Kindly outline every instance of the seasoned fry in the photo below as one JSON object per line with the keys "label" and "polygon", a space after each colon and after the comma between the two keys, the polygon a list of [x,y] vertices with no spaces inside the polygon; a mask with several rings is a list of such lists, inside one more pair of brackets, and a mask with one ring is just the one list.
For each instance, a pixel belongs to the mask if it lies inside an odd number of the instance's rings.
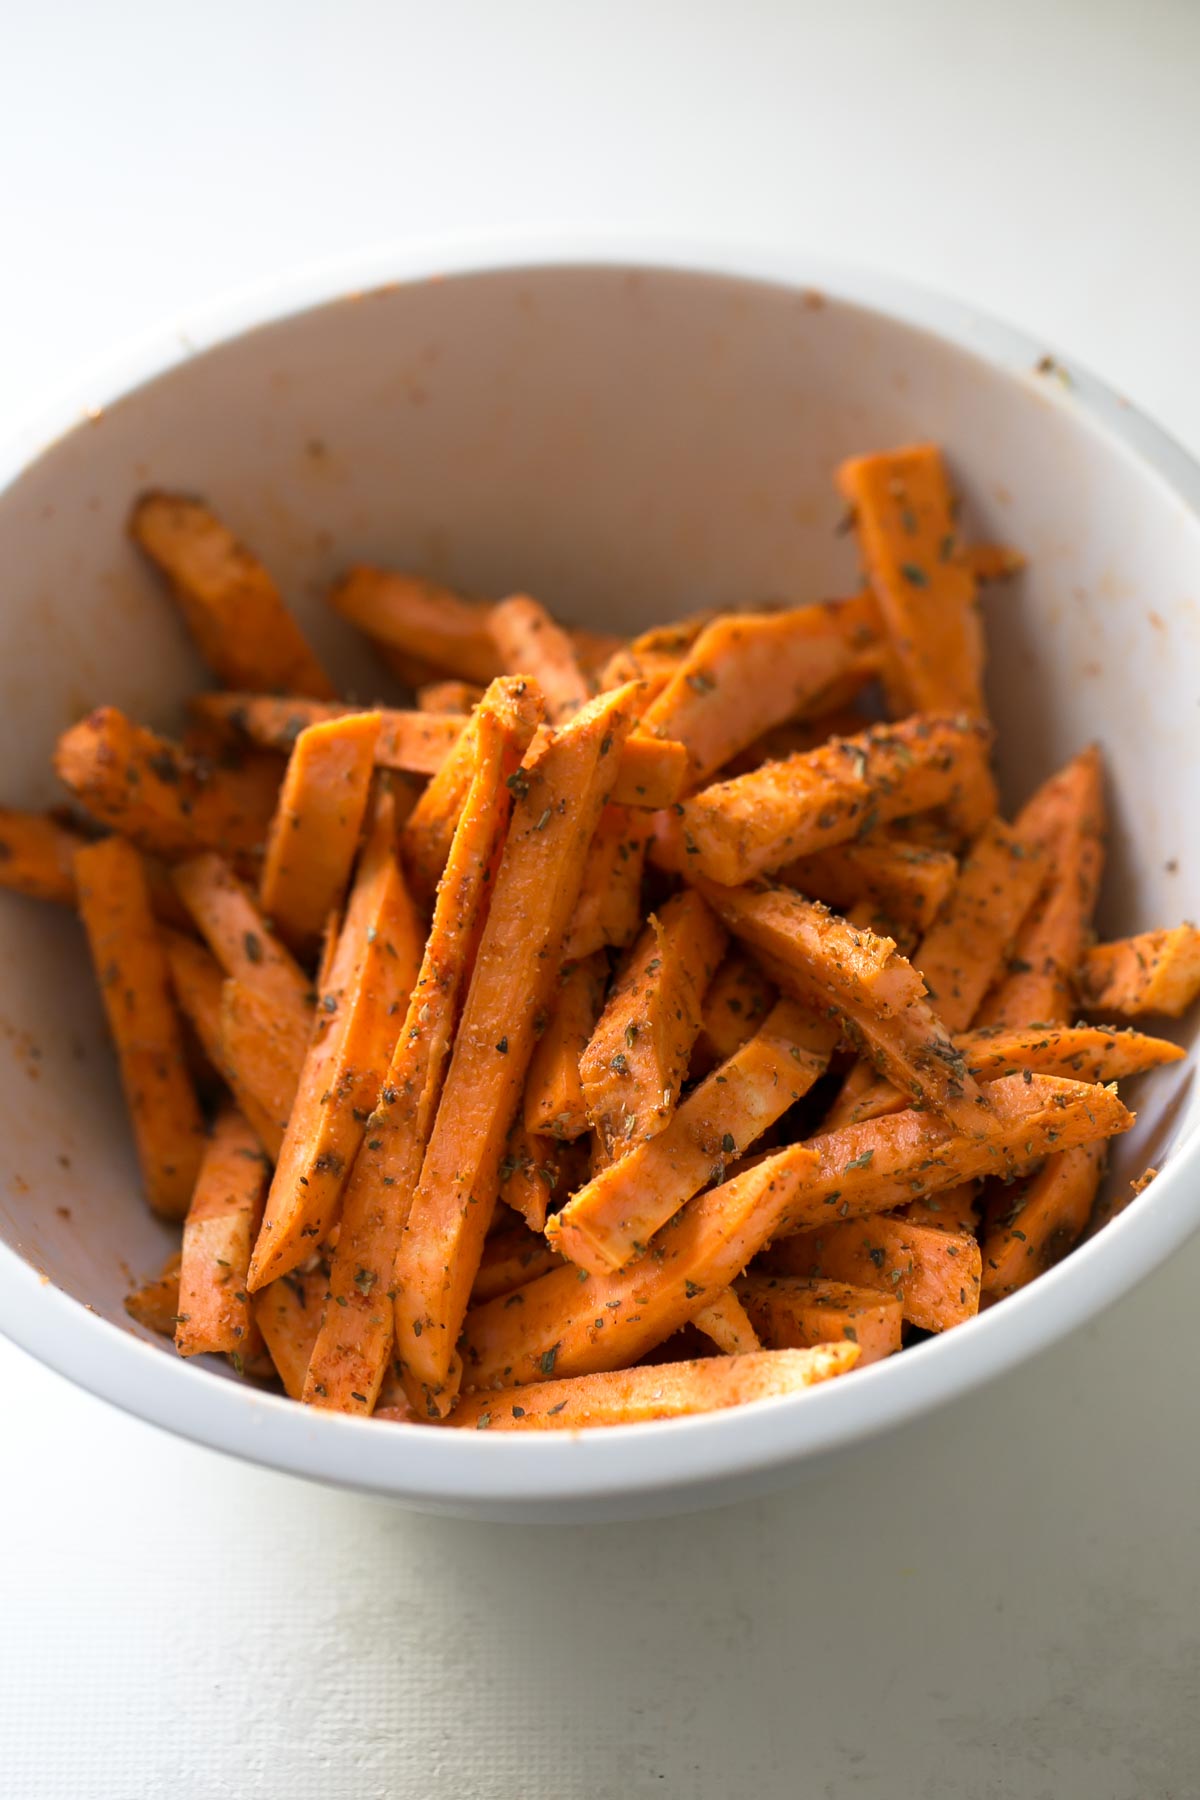
{"label": "seasoned fry", "polygon": [[730,886],[848,840],[865,838],[879,824],[942,805],[957,812],[963,830],[977,829],[995,808],[995,795],[986,764],[990,731],[976,720],[917,714],[892,726],[873,726],[858,734],[707,788],[677,807],[672,850],[676,867]]}
{"label": "seasoned fry", "polygon": [[128,530],[136,543],[167,577],[188,629],[202,655],[224,685],[322,697],[334,695],[333,687],[266,569],[201,502],[181,495],[156,492],[143,494],[132,511]]}
{"label": "seasoned fry", "polygon": [[142,858],[126,840],[115,837],[81,847],[74,858],[78,900],[119,1065],[147,1200],[153,1211],[177,1220],[186,1214],[204,1149],[204,1125],[189,1075],[181,1024],[174,1004],[167,957],[153,917]]}
{"label": "seasoned fry", "polygon": [[869,579],[886,628],[891,656],[890,679],[900,710],[959,711],[979,718],[986,711],[982,690],[984,647],[973,574],[956,555],[953,502],[940,453],[934,445],[919,446],[849,459],[838,467],[838,487],[853,509],[858,540]]}
{"label": "seasoned fry", "polygon": [[312,1015],[313,998],[311,984],[298,964],[274,936],[249,892],[220,857],[208,852],[179,865],[173,872],[174,885],[185,907],[227,975],[256,991],[279,1012],[307,1027]]}
{"label": "seasoned fry", "polygon": [[417,706],[420,711],[428,714],[469,715],[482,698],[485,690],[479,685],[457,679],[451,678],[430,682],[417,687],[415,695]]}
{"label": "seasoned fry", "polygon": [[562,966],[557,992],[552,994],[530,1062],[523,1105],[525,1130],[561,1140],[577,1139],[589,1129],[589,1119],[580,1066],[600,1014],[608,978],[607,959],[600,951],[577,963]]}
{"label": "seasoned fry", "polygon": [[533,677],[543,695],[548,719],[558,724],[572,717],[590,697],[590,688],[569,638],[538,602],[525,595],[515,595],[492,606],[488,618],[488,627],[503,669],[510,674]]}
{"label": "seasoned fry", "polygon": [[493,866],[507,831],[513,791],[511,783],[536,726],[539,709],[531,695],[502,680],[492,685],[480,706],[473,735],[475,770],[455,831],[430,930],[400,1032],[345,1193],[339,1239],[330,1274],[331,1297],[313,1355],[306,1398],[335,1410],[370,1411],[384,1379],[393,1340],[393,1278],[398,1248],[432,1128],[473,954],[485,915]]}
{"label": "seasoned fry", "polygon": [[551,1269],[564,1266],[563,1260],[538,1231],[533,1231],[519,1219],[514,1218],[500,1229],[492,1232],[487,1239],[471,1292],[471,1305],[480,1305],[493,1298],[511,1293]]}
{"label": "seasoned fry", "polygon": [[360,565],[352,569],[329,596],[333,607],[372,638],[471,682],[486,684],[503,671],[488,627],[490,609],[485,602],[467,601],[449,587],[419,577]]}
{"label": "seasoned fry", "polygon": [[373,816],[326,984],[319,997],[314,1028],[251,1260],[248,1284],[253,1291],[294,1269],[325,1236],[333,1220],[348,1171],[362,1139],[364,1123],[374,1108],[420,962],[421,931],[394,855],[394,816],[390,794],[382,789],[375,800]]}
{"label": "seasoned fry", "polygon": [[698,893],[686,892],[671,898],[638,938],[578,1065],[588,1118],[600,1132],[607,1155],[617,1156],[663,1129],[676,1105],[700,1022],[702,1000],[728,941],[723,929]]}
{"label": "seasoned fry", "polygon": [[975,1237],[885,1216],[841,1221],[790,1237],[773,1248],[766,1261],[778,1274],[845,1281],[899,1298],[906,1321],[934,1332],[951,1328],[977,1313],[980,1299],[981,1251]]}
{"label": "seasoned fry", "polygon": [[983,1295],[991,1300],[1017,1290],[1059,1259],[1075,1243],[1087,1225],[1105,1167],[1107,1143],[1088,1143],[1051,1158],[1011,1190],[994,1183],[985,1202],[982,1259]]}
{"label": "seasoned fry", "polygon": [[297,1271],[277,1279],[252,1297],[252,1313],[287,1395],[296,1402],[302,1399],[306,1374],[319,1327],[327,1285],[326,1272],[320,1267],[307,1271]]}
{"label": "seasoned fry", "polygon": [[1081,1001],[1087,1009],[1133,1017],[1157,1013],[1178,1019],[1200,994],[1200,932],[1189,922],[1177,927],[1096,945],[1085,952],[1078,973]]}
{"label": "seasoned fry", "polygon": [[26,812],[0,807],[0,885],[34,898],[71,905],[76,901],[74,862],[75,853],[85,841],[80,834],[59,823],[51,814]]}
{"label": "seasoned fry", "polygon": [[864,1046],[882,1073],[911,1098],[936,1110],[968,1134],[987,1131],[986,1103],[955,1045],[929,1007],[919,975],[897,951],[893,940],[854,927],[828,910],[788,890],[722,889],[705,882],[701,887],[717,913],[737,936],[771,958],[771,967],[799,1000],[834,1011]]}
{"label": "seasoned fry", "polygon": [[[364,710],[345,703],[280,699],[269,695],[235,692],[197,694],[189,704],[196,719],[233,730],[256,744],[290,754],[302,732],[364,714]],[[436,712],[426,709],[415,711],[379,707],[368,709],[378,720],[378,734],[374,747],[374,759],[379,766],[427,776],[440,769],[464,730],[469,706],[461,710],[452,707]]]}
{"label": "seasoned fry", "polygon": [[380,718],[379,713],[364,713],[304,729],[296,739],[267,839],[260,888],[260,903],[281,937],[299,956],[309,955],[316,946],[328,916],[341,903],[348,884],[369,797]]}
{"label": "seasoned fry", "polygon": [[494,882],[492,896],[438,1112],[397,1260],[396,1345],[406,1390],[417,1411],[442,1413],[453,1396],[453,1355],[496,1198],[500,1162],[533,1051],[538,1015],[546,1008],[566,928],[578,895],[584,852],[610,794],[621,744],[633,722],[623,688],[586,705],[521,772],[509,835]]}
{"label": "seasoned fry", "polygon": [[223,1351],[244,1359],[254,1355],[260,1347],[259,1331],[254,1323],[245,1286],[251,1246],[261,1220],[268,1171],[254,1131],[231,1105],[220,1112],[206,1147],[184,1225],[175,1342],[181,1356]]}
{"label": "seasoned fry", "polygon": [[100,707],[60,737],[53,760],[58,775],[92,814],[146,851],[170,861],[206,849],[219,849],[230,855],[254,853],[263,844],[278,790],[278,773],[273,760],[248,757],[239,768],[218,768],[188,755],[177,745],[135,725],[115,707]]}
{"label": "seasoned fry", "polygon": [[705,627],[685,652],[663,690],[644,715],[643,729],[684,743],[689,753],[692,782],[701,783],[767,730],[811,709],[876,638],[874,606],[847,600],[775,613],[722,615]]}
{"label": "seasoned fry", "polygon": [[951,853],[916,845],[881,829],[861,843],[847,843],[801,858],[780,870],[777,879],[812,899],[819,900],[842,912],[867,901],[895,920],[918,933],[927,932],[950,895],[960,871],[957,859]]}
{"label": "seasoned fry", "polygon": [[[241,984],[226,983],[221,968],[208,950],[182,934],[165,928],[161,933],[177,1005],[194,1030],[207,1059],[224,1078],[239,1109],[269,1157],[276,1158],[282,1139],[283,1125],[294,1096],[295,1080],[288,1095],[280,1096],[278,1091],[287,1056],[281,1056],[276,1035],[284,1017],[252,991],[241,989]],[[268,1019],[265,1042],[260,1046],[257,1035],[227,1034],[226,1015],[232,1004],[226,987],[248,994],[251,1003],[266,1008]],[[270,1083],[270,1097],[277,1105],[266,1104],[246,1085],[245,1074],[248,1067],[262,1070],[258,1087]],[[303,1058],[308,1029],[302,1025],[295,1060],[296,1078]]]}
{"label": "seasoned fry", "polygon": [[777,993],[756,959],[736,947],[721,963],[705,995],[701,1011],[701,1027],[694,1046],[689,1072],[692,1079],[700,1079],[720,1062],[735,1054],[754,1034],[776,1000]]}
{"label": "seasoned fry", "polygon": [[847,1372],[854,1366],[859,1354],[855,1345],[843,1342],[806,1349],[763,1351],[591,1375],[581,1380],[541,1382],[507,1391],[465,1398],[447,1422],[451,1427],[502,1430],[591,1428],[673,1418],[783,1396]]}
{"label": "seasoned fry", "polygon": [[222,985],[218,1019],[218,1051],[216,1063],[247,1118],[252,1121],[272,1162],[279,1160],[287,1123],[292,1111],[314,1027],[313,1011],[280,1007],[260,989],[230,977]]}
{"label": "seasoned fry", "polygon": [[706,1182],[724,1180],[724,1164],[742,1155],[823,1074],[836,1041],[836,1029],[806,1009],[787,999],[780,1001],[750,1039],[691,1092],[659,1134],[637,1144],[578,1191],[549,1223],[548,1239],[572,1261],[595,1273],[622,1268],[643,1254],[654,1235]]}
{"label": "seasoned fry", "polygon": [[605,807],[586,856],[579,898],[562,950],[567,961],[577,961],[605,947],[625,949],[636,937],[642,920],[641,887],[650,827],[646,813],[611,804]]}
{"label": "seasoned fry", "polygon": [[732,1287],[726,1287],[693,1316],[692,1324],[707,1336],[724,1355],[735,1356],[758,1351],[762,1348],[759,1338],[739,1298]]}
{"label": "seasoned fry", "polygon": [[765,1347],[772,1349],[802,1348],[845,1340],[858,1345],[860,1368],[900,1350],[903,1312],[899,1296],[840,1281],[809,1280],[786,1276],[752,1275],[740,1279],[734,1287]]}
{"label": "seasoned fry", "polygon": [[174,1338],[179,1307],[179,1278],[182,1252],[176,1251],[168,1258],[159,1275],[128,1294],[124,1302],[125,1310],[137,1323],[161,1336]]}
{"label": "seasoned fry", "polygon": [[545,1229],[548,1207],[563,1171],[560,1156],[561,1145],[552,1138],[532,1134],[519,1116],[509,1133],[505,1156],[500,1167],[499,1197],[506,1205],[521,1216],[529,1230],[539,1233]]}

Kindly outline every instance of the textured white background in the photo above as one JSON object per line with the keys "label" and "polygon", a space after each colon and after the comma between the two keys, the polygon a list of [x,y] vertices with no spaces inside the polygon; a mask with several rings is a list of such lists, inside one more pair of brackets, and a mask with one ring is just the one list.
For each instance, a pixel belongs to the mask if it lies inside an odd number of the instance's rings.
{"label": "textured white background", "polygon": [[[651,1526],[538,1531],[434,1521],[249,1470],[161,1436],[75,1392],[0,1340],[0,1794],[11,1800],[217,1799],[628,1800],[643,1796],[841,1796],[870,1800],[1183,1800],[1200,1791],[1200,1463],[1195,1396],[1200,1243],[1095,1326],[1010,1379],[767,1503]],[[1200,284],[1200,6],[1156,0],[772,4],[765,0],[408,5],[212,0],[205,6],[0,2],[0,429],[122,342],[211,296],[293,266],[442,230],[589,224],[796,243],[939,285],[1021,323],[1094,366],[1200,451],[1195,315]]]}

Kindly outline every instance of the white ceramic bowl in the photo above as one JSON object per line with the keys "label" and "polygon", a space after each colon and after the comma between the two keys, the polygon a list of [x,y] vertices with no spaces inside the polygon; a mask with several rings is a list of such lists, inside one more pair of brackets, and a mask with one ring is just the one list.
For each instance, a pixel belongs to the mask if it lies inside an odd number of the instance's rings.
{"label": "white ceramic bowl", "polygon": [[[1002,775],[1011,800],[1092,737],[1108,750],[1114,829],[1102,924],[1114,932],[1176,921],[1194,908],[1200,882],[1193,753],[1200,630],[1200,469],[1155,428],[1071,365],[1037,369],[1044,347],[943,301],[780,255],[562,244],[430,253],[278,289],[140,354],[1,461],[0,803],[43,803],[57,797],[47,758],[57,733],[94,703],[112,700],[152,725],[170,727],[202,675],[172,609],[122,535],[130,499],[149,482],[201,492],[267,560],[335,670],[366,695],[380,686],[372,663],[321,601],[331,577],[357,557],[415,567],[485,593],[527,587],[568,617],[622,630],[674,613],[786,594],[799,601],[850,590],[855,568],[830,473],[846,453],[927,437],[945,445],[967,502],[967,532],[1020,546],[1030,572],[986,600]],[[983,1382],[1095,1314],[1173,1251],[1200,1221],[1195,1099],[1183,1064],[1140,1084],[1138,1128],[1114,1154],[1114,1192],[1151,1161],[1165,1172],[1130,1208],[1029,1289],[948,1336],[801,1397],[691,1420],[571,1436],[457,1434],[329,1416],[262,1393],[137,1331],[122,1310],[131,1276],[157,1268],[169,1239],[141,1202],[130,1140],[81,933],[67,913],[0,893],[0,1325],[20,1344],[91,1391],[151,1421],[238,1456],[430,1507],[495,1518],[586,1520],[673,1510],[754,1492]]]}

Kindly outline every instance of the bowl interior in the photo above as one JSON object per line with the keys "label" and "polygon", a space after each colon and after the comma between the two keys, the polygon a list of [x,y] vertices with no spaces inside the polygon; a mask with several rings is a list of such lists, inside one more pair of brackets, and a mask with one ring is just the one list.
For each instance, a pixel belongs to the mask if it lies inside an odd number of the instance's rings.
{"label": "bowl interior", "polygon": [[[130,499],[150,483],[201,492],[263,556],[345,686],[365,698],[389,692],[385,676],[322,601],[330,579],[355,558],[411,567],[479,592],[533,591],[566,618],[620,631],[681,612],[784,596],[801,601],[854,590],[857,569],[830,473],[843,454],[928,437],[945,446],[964,497],[966,533],[1019,546],[1029,571],[985,599],[1003,786],[1010,802],[1093,737],[1107,750],[1114,829],[1101,924],[1109,933],[1175,922],[1190,910],[1200,876],[1191,757],[1200,617],[1200,529],[1177,495],[1050,376],[1003,369],[920,329],[828,295],[722,276],[608,267],[542,268],[470,274],[389,287],[283,319],[181,363],[56,442],[0,496],[0,563],[7,577],[0,619],[0,804],[59,800],[48,759],[57,733],[94,704],[110,700],[157,727],[178,725],[182,698],[204,680],[171,606],[123,536]],[[0,1236],[54,1284],[129,1332],[122,1302],[131,1280],[157,1268],[170,1239],[141,1204],[130,1140],[81,931],[68,914],[0,892]],[[1131,1177],[1167,1156],[1191,1116],[1190,1070],[1174,1068],[1139,1084],[1139,1126],[1115,1151],[1109,1193],[1126,1195]]]}

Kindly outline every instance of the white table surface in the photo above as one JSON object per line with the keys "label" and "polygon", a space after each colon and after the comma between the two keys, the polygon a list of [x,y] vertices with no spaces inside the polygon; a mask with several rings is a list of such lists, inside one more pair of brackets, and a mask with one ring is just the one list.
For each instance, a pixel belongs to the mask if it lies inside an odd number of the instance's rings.
{"label": "white table surface", "polygon": [[[289,1800],[631,1800],[635,1796],[852,1796],[856,1800],[1181,1800],[1200,1791],[1200,1457],[1194,1372],[1200,1351],[1200,1242],[1099,1322],[1021,1371],[773,1500],[674,1522],[550,1531],[437,1521],[238,1466],[109,1411],[0,1341],[0,1790],[13,1800],[289,1796]],[[493,4],[133,3],[0,6],[0,429],[133,336],[277,270],[442,231],[606,226],[800,244],[947,288],[1069,348],[1200,451],[1197,363],[1200,8],[1183,0],[1017,0],[991,8],[925,0]]]}

